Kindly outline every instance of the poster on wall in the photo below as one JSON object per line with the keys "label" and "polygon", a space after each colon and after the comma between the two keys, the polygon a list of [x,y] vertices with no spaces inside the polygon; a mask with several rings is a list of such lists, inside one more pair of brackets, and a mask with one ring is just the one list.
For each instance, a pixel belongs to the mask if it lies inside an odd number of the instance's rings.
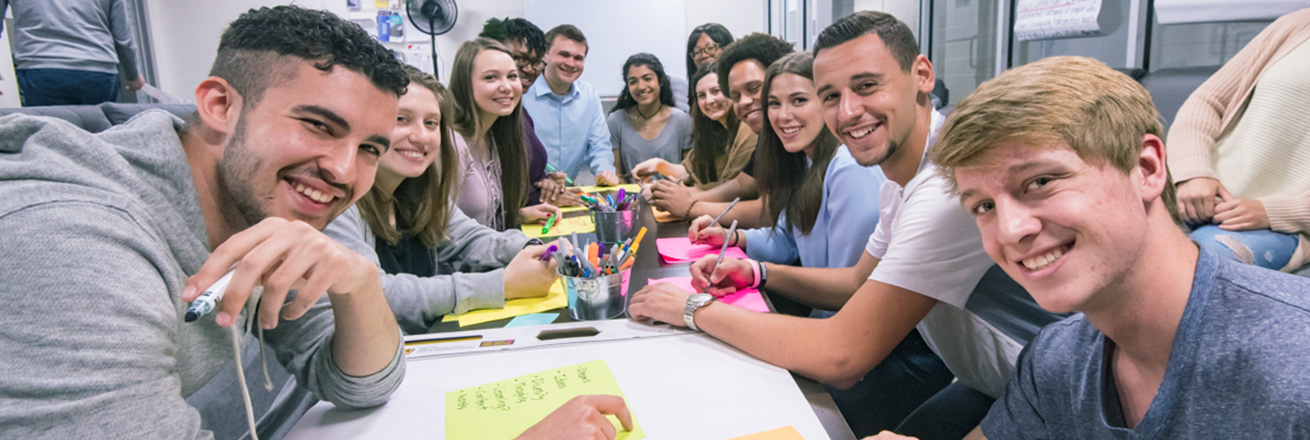
{"label": "poster on wall", "polygon": [[1016,12],[1014,30],[1017,39],[1023,41],[1063,38],[1097,36],[1104,34],[1102,0],[1018,0],[1015,7]]}
{"label": "poster on wall", "polygon": [[[400,50],[399,53],[402,62],[417,68],[424,72],[435,76],[432,49],[431,44],[407,44],[404,49]],[[437,63],[440,64],[440,58]]]}

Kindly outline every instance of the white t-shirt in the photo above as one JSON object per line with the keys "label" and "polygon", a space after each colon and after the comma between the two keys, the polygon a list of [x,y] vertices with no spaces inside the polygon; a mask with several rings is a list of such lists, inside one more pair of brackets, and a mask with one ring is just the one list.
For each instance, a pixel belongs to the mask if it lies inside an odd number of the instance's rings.
{"label": "white t-shirt", "polygon": [[929,161],[928,156],[944,117],[933,111],[931,131],[917,175],[904,187],[891,180],[884,181],[880,193],[880,221],[866,246],[867,253],[881,260],[868,279],[909,290],[940,301],[917,327],[930,346],[963,384],[993,397],[1000,395],[1009,379],[1019,352],[1041,327],[1057,318],[1041,310],[1026,292],[1003,273],[984,251],[977,226],[952,193],[950,184]]}

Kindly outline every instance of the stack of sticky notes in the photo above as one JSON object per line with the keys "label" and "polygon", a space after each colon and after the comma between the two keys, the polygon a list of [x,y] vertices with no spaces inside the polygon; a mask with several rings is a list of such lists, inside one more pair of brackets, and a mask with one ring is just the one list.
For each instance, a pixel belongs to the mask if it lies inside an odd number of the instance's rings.
{"label": "stack of sticky notes", "polygon": [[[700,244],[692,244],[687,236],[679,238],[661,238],[656,240],[657,249],[663,262],[671,263],[693,262],[707,255],[716,255],[721,251],[719,247]],[[734,258],[744,259],[748,257],[742,249],[730,246],[723,256]]]}

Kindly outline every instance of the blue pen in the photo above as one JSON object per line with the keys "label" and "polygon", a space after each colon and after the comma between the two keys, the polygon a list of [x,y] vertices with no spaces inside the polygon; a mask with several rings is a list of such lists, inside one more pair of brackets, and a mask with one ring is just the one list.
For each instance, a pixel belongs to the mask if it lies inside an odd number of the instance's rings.
{"label": "blue pen", "polygon": [[234,273],[234,271],[229,271],[194,300],[186,313],[184,318],[185,322],[192,322],[209,313],[215,309],[218,303],[224,295]]}

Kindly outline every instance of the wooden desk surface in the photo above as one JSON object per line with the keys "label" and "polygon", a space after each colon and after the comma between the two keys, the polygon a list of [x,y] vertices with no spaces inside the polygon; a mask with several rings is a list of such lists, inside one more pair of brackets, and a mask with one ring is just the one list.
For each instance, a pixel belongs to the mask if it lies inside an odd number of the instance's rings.
{"label": "wooden desk surface", "polygon": [[[686,237],[690,221],[683,221],[667,223],[657,223],[649,208],[644,203],[639,207],[641,214],[638,221],[649,230],[640,244],[632,270],[628,292],[635,292],[646,286],[648,279],[689,276],[689,263],[666,264],[661,261],[658,255],[655,242],[659,238]],[[819,383],[792,373],[793,377],[830,437],[834,439],[854,439],[855,437],[830,396]],[[447,332],[496,328],[504,327],[511,319],[504,319],[460,328],[457,322],[439,322],[431,328],[431,332]],[[574,322],[566,309],[545,313],[558,313],[555,323]],[[579,240],[585,242],[595,241],[595,233],[579,234]],[[777,311],[778,309],[768,295],[763,295],[771,310]],[[788,301],[788,305],[778,304],[784,308],[795,306]]]}

